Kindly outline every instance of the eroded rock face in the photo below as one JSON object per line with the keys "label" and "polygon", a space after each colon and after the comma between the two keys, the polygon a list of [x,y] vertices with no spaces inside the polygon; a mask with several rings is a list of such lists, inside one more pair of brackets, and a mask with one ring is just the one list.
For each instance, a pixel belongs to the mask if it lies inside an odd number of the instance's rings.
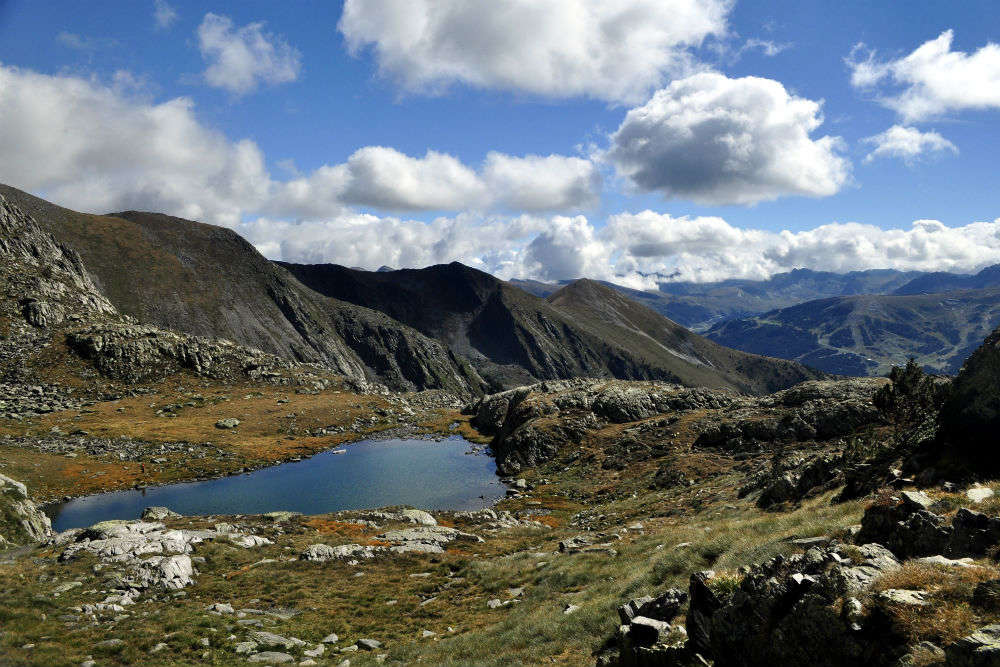
{"label": "eroded rock face", "polygon": [[52,535],[51,521],[29,498],[26,485],[0,473],[0,548],[13,544],[26,544],[43,540]]}
{"label": "eroded rock face", "polygon": [[133,382],[146,380],[180,370],[189,370],[201,375],[222,379],[238,376],[264,380],[280,378],[281,372],[292,369],[292,364],[272,355],[240,346],[230,342],[205,339],[171,332],[144,325],[125,323],[115,323],[89,327],[67,333],[67,343],[83,358],[90,360],[105,376]]}

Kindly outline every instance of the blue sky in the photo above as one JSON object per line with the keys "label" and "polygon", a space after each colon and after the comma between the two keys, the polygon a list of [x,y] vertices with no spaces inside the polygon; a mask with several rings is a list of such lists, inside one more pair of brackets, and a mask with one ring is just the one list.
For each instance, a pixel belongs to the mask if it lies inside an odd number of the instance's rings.
{"label": "blue sky", "polygon": [[995,46],[1000,7],[992,2],[770,2],[711,0],[557,0],[482,4],[471,0],[195,3],[178,0],[91,3],[0,1],[0,180],[83,210],[154,209],[234,227],[271,257],[295,261],[332,261],[374,268],[382,264],[414,266],[456,259],[502,275],[557,279],[589,275],[646,287],[669,275],[698,280],[765,276],[800,267],[835,270],[893,267],[971,271],[1000,260],[996,174],[1000,89],[1000,53]]}

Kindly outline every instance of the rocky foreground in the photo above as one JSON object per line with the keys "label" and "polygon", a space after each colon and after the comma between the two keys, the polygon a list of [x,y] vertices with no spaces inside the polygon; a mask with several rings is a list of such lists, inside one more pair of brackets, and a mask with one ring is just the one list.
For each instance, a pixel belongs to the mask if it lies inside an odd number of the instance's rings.
{"label": "rocky foreground", "polygon": [[[501,471],[512,476],[507,500],[482,512],[438,512],[391,508],[308,517],[279,511],[265,516],[182,517],[165,508],[150,508],[140,521],[112,521],[55,535],[20,483],[4,479],[4,528],[11,548],[0,560],[4,626],[0,650],[12,665],[210,664],[519,664],[680,665],[990,665],[1000,658],[1000,570],[992,557],[1000,548],[1000,503],[992,483],[972,484],[969,477],[922,474],[922,492],[911,470],[919,458],[898,449],[874,454],[856,444],[857,433],[875,433],[888,442],[893,432],[877,402],[886,380],[814,381],[763,398],[655,383],[581,380],[545,383],[485,397],[456,412],[442,396],[404,402],[396,394],[378,398],[376,428],[438,416],[435,429],[490,438]],[[142,420],[177,428],[197,421],[223,440],[213,451],[232,452],[225,439],[264,418],[244,408],[235,419],[232,401],[152,402]],[[42,457],[63,441],[81,445],[73,452],[93,464],[109,457],[131,466],[93,434],[48,429],[44,438],[11,441],[9,450]],[[140,438],[129,442],[138,462],[174,455]],[[321,429],[355,434],[360,413],[351,410]],[[305,401],[330,401],[334,395],[289,393],[279,409]],[[67,410],[13,420],[35,428]],[[317,426],[300,424],[294,438],[324,439]],[[76,408],[100,413],[121,400]],[[274,399],[247,397],[243,405],[275,405]]]}

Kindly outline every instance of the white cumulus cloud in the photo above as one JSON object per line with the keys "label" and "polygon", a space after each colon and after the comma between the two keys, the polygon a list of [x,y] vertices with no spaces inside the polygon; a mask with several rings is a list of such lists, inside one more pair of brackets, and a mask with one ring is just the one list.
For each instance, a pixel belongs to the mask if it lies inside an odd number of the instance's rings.
{"label": "white cumulus cloud", "polygon": [[863,139],[864,142],[874,145],[875,149],[865,158],[865,162],[870,162],[877,158],[886,157],[894,157],[902,159],[906,164],[912,164],[925,155],[946,152],[958,153],[958,148],[951,142],[938,133],[933,131],[922,132],[916,128],[898,125],[894,125],[882,133]]}
{"label": "white cumulus cloud", "polygon": [[278,84],[294,81],[298,78],[301,68],[301,54],[281,37],[264,32],[264,23],[257,22],[235,29],[232,21],[228,17],[207,13],[197,31],[200,51],[208,65],[204,73],[205,81],[210,85],[241,95],[251,92],[263,84]]}
{"label": "white cumulus cloud", "polygon": [[488,191],[501,207],[515,210],[542,211],[579,210],[597,205],[603,179],[594,163],[586,159],[556,155],[515,157],[497,152],[492,152],[487,155],[482,177]]}
{"label": "white cumulus cloud", "polygon": [[179,98],[154,105],[144,96],[142,82],[126,72],[117,72],[112,83],[66,75],[52,76],[0,65],[0,181],[40,193],[75,209],[102,212],[129,209],[153,210],[229,226],[252,214],[299,219],[322,219],[343,214],[350,205],[390,211],[466,210],[545,211],[579,211],[595,204],[602,184],[595,165],[586,159],[553,155],[519,157],[492,152],[481,165],[467,165],[454,156],[432,150],[417,158],[388,147],[371,146],[358,149],[344,162],[327,165],[284,182],[271,178],[262,150],[251,140],[233,141],[197,121],[192,100]]}
{"label": "white cumulus cloud", "polygon": [[849,180],[850,164],[841,154],[842,142],[838,137],[825,136],[813,139],[810,134],[822,124],[821,103],[789,94],[780,82],[757,77],[729,78],[721,74],[705,72],[675,82],[656,92],[645,105],[630,110],[618,130],[611,137],[611,146],[604,156],[640,190],[658,192],[669,198],[682,198],[705,204],[752,204],[789,195],[826,196],[836,193]]}
{"label": "white cumulus cloud", "polygon": [[953,31],[947,30],[934,39],[927,41],[905,57],[884,61],[878,59],[873,51],[867,51],[862,43],[856,46],[846,61],[852,72],[851,81],[856,87],[877,90],[884,105],[894,110],[907,122],[917,122],[951,112],[972,109],[1000,109],[1000,45],[989,43],[972,53],[952,51]]}
{"label": "white cumulus cloud", "polygon": [[694,63],[689,51],[710,36],[724,36],[731,0],[556,0],[501,2],[471,2],[467,0],[346,0],[338,27],[354,54],[370,47],[382,73],[400,83],[406,90],[436,92],[453,83],[556,97],[585,96],[614,101],[638,102],[669,77],[690,70]]}
{"label": "white cumulus cloud", "polygon": [[950,227],[933,220],[918,220],[908,229],[882,229],[877,226],[853,222],[828,224],[797,232],[738,228],[717,217],[674,217],[645,210],[641,213],[611,216],[602,236],[613,248],[611,255],[616,258],[614,274],[673,276],[681,280],[712,281],[735,277],[762,279],[777,273],[799,268],[840,272],[881,268],[934,271],[972,271],[1000,261],[1000,220]]}
{"label": "white cumulus cloud", "polygon": [[0,65],[0,170],[0,182],[39,192],[53,200],[78,209],[103,212],[136,208],[168,212],[190,218],[225,224],[235,223],[243,211],[266,196],[269,182],[262,153],[252,141],[233,142],[200,124],[194,116],[192,101],[181,97],[157,105],[127,96],[119,86],[105,86],[93,80],[67,76],[50,76]]}
{"label": "white cumulus cloud", "polygon": [[453,156],[430,150],[422,157],[409,156],[389,147],[372,146],[359,149],[342,164],[325,166],[279,187],[271,209],[289,212],[304,218],[320,217],[341,205],[356,205],[394,211],[484,210],[494,208],[535,212],[544,211],[581,210],[596,204],[602,183],[596,167],[590,160],[556,155],[516,157],[496,152],[489,153],[481,169],[477,171]]}
{"label": "white cumulus cloud", "polygon": [[294,222],[259,219],[236,228],[270,258],[307,263],[335,263],[372,269],[385,265],[414,268],[457,260],[503,278],[526,278],[554,281],[584,277],[606,280],[638,289],[654,289],[659,282],[670,280],[714,281],[732,278],[762,279],[797,268],[841,272],[874,269],[974,271],[1000,261],[1000,220],[950,227],[933,220],[917,220],[908,229],[885,229],[855,222],[827,224],[797,232],[739,228],[716,216],[678,217],[650,211],[612,215],[603,227],[597,227],[584,216],[484,216],[467,213],[426,222],[349,212],[323,221]]}

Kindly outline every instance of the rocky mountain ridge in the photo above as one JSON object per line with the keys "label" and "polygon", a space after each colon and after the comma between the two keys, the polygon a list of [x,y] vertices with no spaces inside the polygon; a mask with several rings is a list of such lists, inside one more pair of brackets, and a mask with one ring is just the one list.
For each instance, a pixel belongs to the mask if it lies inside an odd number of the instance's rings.
{"label": "rocky mountain ridge", "polygon": [[[455,263],[416,270],[365,272],[335,265],[283,265],[303,283],[322,294],[384,312],[448,346],[456,354],[467,358],[494,390],[545,379],[584,377],[661,380],[685,384],[730,388],[757,393],[784,387],[817,374],[800,366],[723,350],[638,304],[630,303],[614,291],[583,282],[543,301],[483,272]],[[614,327],[608,312],[629,313],[635,326]]]}
{"label": "rocky mountain ridge", "polygon": [[438,343],[377,312],[321,297],[297,282],[290,274],[263,258],[251,245],[230,230],[158,214],[131,212],[102,216],[82,214],[60,207],[7,186],[0,186],[6,199],[28,213],[64,247],[73,248],[87,268],[95,286],[118,311],[148,325],[199,338],[229,340],[291,362],[318,363],[342,375],[364,381],[379,381],[400,390],[431,388],[447,389],[463,394],[477,389],[482,380]]}

